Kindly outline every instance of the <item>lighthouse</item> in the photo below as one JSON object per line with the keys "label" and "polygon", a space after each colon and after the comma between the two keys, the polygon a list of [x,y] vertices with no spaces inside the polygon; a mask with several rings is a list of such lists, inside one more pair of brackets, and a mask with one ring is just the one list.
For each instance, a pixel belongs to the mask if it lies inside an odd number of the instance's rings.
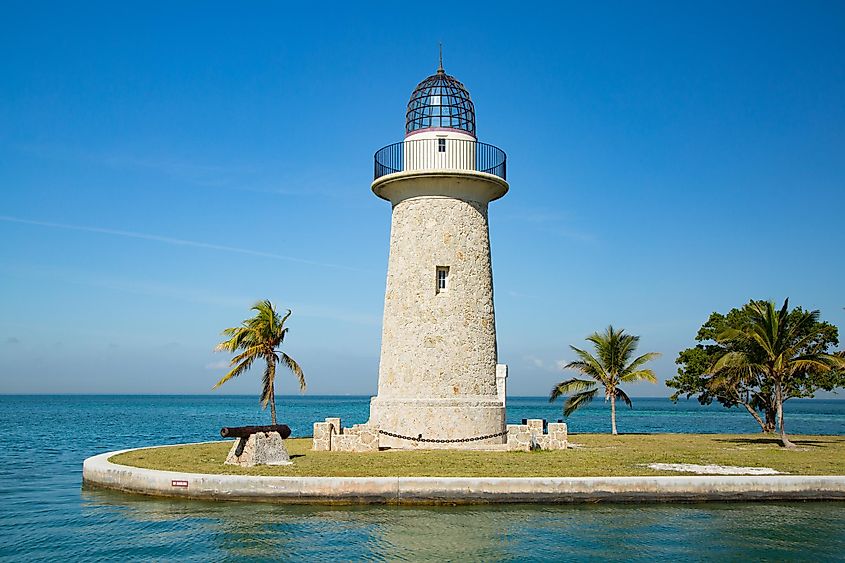
{"label": "lighthouse", "polygon": [[313,451],[374,452],[384,449],[474,449],[520,451],[568,448],[567,424],[536,419],[523,420],[523,424],[505,424],[507,365],[498,364],[488,213],[489,204],[508,193],[505,151],[477,139],[475,107],[464,84],[445,72],[441,61],[436,72],[419,83],[412,93],[406,111],[404,140],[386,146],[375,152],[372,193],[391,204],[391,226],[377,394],[371,399],[369,422],[344,429],[340,418],[332,417],[314,423]]}
{"label": "lighthouse", "polygon": [[380,448],[465,448],[469,445],[489,446],[506,443],[505,394],[506,366],[498,365],[488,213],[488,205],[507,193],[506,154],[500,148],[478,141],[475,108],[469,93],[461,82],[445,72],[441,61],[438,70],[415,87],[407,106],[404,140],[376,151],[372,193],[391,203],[392,214],[377,395],[371,399],[369,426],[378,428]]}

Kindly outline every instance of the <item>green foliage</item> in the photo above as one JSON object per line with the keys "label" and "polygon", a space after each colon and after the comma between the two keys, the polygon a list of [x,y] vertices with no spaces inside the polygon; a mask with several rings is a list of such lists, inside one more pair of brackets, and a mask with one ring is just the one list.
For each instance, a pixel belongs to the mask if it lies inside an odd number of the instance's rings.
{"label": "green foliage", "polygon": [[615,402],[618,398],[632,408],[631,399],[619,388],[620,384],[643,380],[656,383],[656,377],[652,370],[643,368],[644,364],[660,355],[656,353],[647,353],[631,360],[639,341],[639,337],[625,333],[624,329],[616,330],[610,325],[603,334],[594,333],[586,339],[594,345],[595,356],[584,350],[570,346],[579,359],[566,365],[563,369],[573,369],[593,379],[589,380],[573,378],[554,385],[550,393],[550,403],[562,396],[568,396],[564,404],[564,415],[568,417],[579,408],[591,402],[599,391],[599,385],[605,388],[605,400],[611,401],[611,413],[612,433],[616,434]]}
{"label": "green foliage", "polygon": [[266,362],[263,374],[260,400],[263,409],[270,403],[272,424],[276,424],[275,393],[275,372],[277,363],[280,362],[297,377],[301,391],[305,391],[306,386],[304,374],[298,363],[277,348],[282,344],[289,329],[283,325],[292,313],[289,309],[282,318],[276,311],[272,303],[268,299],[256,303],[251,310],[256,312],[255,316],[243,321],[240,326],[226,329],[221,333],[229,338],[216,346],[215,351],[238,352],[230,361],[230,370],[214,385],[214,390],[231,379],[249,370],[255,360],[262,359]]}
{"label": "green foliage", "polygon": [[783,399],[812,396],[818,389],[832,390],[845,384],[845,373],[828,352],[838,344],[838,331],[835,326],[820,320],[817,311],[808,312],[799,307],[789,310],[787,300],[779,311],[768,301],[751,301],[743,307],[730,310],[726,315],[714,311],[696,335],[697,346],[680,351],[677,359],[678,375],[665,383],[676,391],[670,398],[675,402],[682,396],[695,397],[704,405],[716,400],[727,408],[742,406],[755,418],[764,432],[774,431],[778,405],[778,384]]}

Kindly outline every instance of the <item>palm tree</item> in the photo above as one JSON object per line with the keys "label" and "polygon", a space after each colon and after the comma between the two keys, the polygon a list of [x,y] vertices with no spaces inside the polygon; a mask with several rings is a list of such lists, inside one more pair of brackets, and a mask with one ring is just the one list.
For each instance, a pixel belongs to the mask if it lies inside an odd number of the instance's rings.
{"label": "palm tree", "polygon": [[750,305],[750,324],[744,329],[728,329],[717,335],[717,342],[755,343],[762,351],[762,355],[754,357],[748,352],[740,351],[728,352],[716,360],[711,368],[714,378],[727,380],[745,377],[752,377],[759,374],[773,386],[782,443],[784,447],[792,448],[796,447],[788,438],[784,428],[783,404],[790,386],[798,378],[811,373],[827,373],[835,369],[845,367],[845,360],[837,355],[825,354],[821,350],[805,349],[819,335],[819,311],[801,311],[790,315],[786,298],[781,309],[777,310],[773,302],[754,301]]}
{"label": "palm tree", "polygon": [[616,398],[620,399],[632,408],[631,400],[618,385],[643,380],[656,383],[656,377],[651,369],[641,369],[645,363],[660,356],[660,353],[646,353],[629,362],[638,344],[639,336],[625,334],[624,329],[616,330],[610,325],[603,334],[594,333],[586,339],[594,344],[597,357],[584,350],[570,346],[580,359],[567,364],[563,369],[574,369],[593,379],[589,380],[575,378],[559,383],[552,388],[550,395],[550,403],[563,395],[575,393],[568,397],[564,405],[564,416],[568,416],[576,410],[592,401],[599,390],[598,385],[604,386],[606,400],[610,400],[612,434],[617,436],[616,415]]}
{"label": "palm tree", "polygon": [[229,337],[215,347],[215,351],[240,352],[231,359],[230,364],[231,370],[213,387],[215,389],[234,377],[238,376],[248,370],[256,359],[262,358],[266,363],[263,378],[262,391],[260,399],[262,408],[266,409],[268,403],[270,404],[272,424],[276,425],[275,391],[274,387],[275,381],[276,365],[279,361],[298,378],[300,388],[303,392],[306,387],[305,377],[299,365],[289,356],[277,348],[282,344],[289,329],[283,325],[291,314],[290,310],[281,318],[272,304],[268,299],[256,303],[251,310],[256,311],[256,315],[243,321],[240,326],[223,330],[222,335]]}

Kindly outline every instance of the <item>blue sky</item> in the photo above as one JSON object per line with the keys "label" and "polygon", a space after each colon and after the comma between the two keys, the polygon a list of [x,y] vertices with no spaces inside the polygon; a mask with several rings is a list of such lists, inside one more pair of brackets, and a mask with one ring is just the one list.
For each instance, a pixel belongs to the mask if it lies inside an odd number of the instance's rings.
{"label": "blue sky", "polygon": [[[556,364],[573,358],[567,346],[612,323],[641,336],[641,349],[665,354],[654,366],[662,380],[675,374],[674,359],[708,315],[762,297],[820,309],[824,318],[845,329],[842,213],[845,206],[845,9],[841,3],[553,3],[535,7],[517,3],[458,3],[446,9],[399,3],[284,6],[280,3],[72,3],[6,2],[0,13],[0,392],[205,393],[219,377],[225,357],[211,352],[221,329],[238,323],[260,297],[294,310],[287,350],[305,369],[311,394],[367,394],[375,392],[390,219],[390,206],[370,193],[372,153],[403,136],[405,103],[416,84],[436,69],[438,41],[444,43],[444,66],[468,87],[476,104],[479,139],[506,149],[511,192],[490,210],[500,362],[509,363],[512,395],[543,394],[564,376]],[[230,383],[222,393],[254,393],[260,384],[257,372]],[[667,396],[666,387],[642,384],[629,389],[633,395]],[[281,393],[295,392],[293,378],[281,377]]]}

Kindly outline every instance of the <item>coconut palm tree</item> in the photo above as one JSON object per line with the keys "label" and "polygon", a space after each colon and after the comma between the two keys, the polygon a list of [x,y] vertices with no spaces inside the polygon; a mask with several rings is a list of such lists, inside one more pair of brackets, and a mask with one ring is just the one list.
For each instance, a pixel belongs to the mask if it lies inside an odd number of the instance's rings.
{"label": "coconut palm tree", "polygon": [[660,356],[660,353],[646,353],[631,361],[639,340],[638,336],[626,334],[624,329],[616,330],[611,325],[602,334],[594,333],[586,339],[594,344],[596,356],[574,346],[570,346],[579,359],[565,365],[563,369],[574,369],[593,379],[590,380],[573,378],[559,383],[552,388],[550,395],[550,403],[564,395],[568,395],[564,408],[564,415],[568,416],[579,408],[591,402],[599,391],[599,385],[604,388],[606,401],[611,401],[611,426],[613,435],[618,434],[616,423],[616,399],[620,399],[632,408],[631,400],[618,385],[643,380],[656,383],[656,377],[652,370],[641,368],[645,363]]}
{"label": "coconut palm tree", "polygon": [[271,423],[276,425],[275,386],[276,363],[280,362],[298,378],[300,388],[303,392],[306,387],[305,377],[302,370],[295,360],[277,348],[282,344],[289,329],[283,325],[291,314],[290,310],[281,318],[272,304],[268,299],[256,303],[251,310],[256,311],[256,315],[243,321],[240,326],[226,329],[221,334],[230,338],[215,346],[215,351],[240,352],[231,359],[230,364],[231,370],[214,386],[214,390],[234,377],[238,376],[248,370],[256,359],[263,359],[265,363],[260,401],[262,408],[266,409],[268,402],[271,408]]}
{"label": "coconut palm tree", "polygon": [[740,351],[728,352],[716,360],[711,368],[715,380],[749,377],[759,374],[774,387],[774,396],[783,447],[792,448],[796,447],[788,438],[784,426],[783,403],[788,396],[789,387],[808,374],[823,374],[845,367],[845,360],[837,354],[829,354],[813,349],[812,343],[819,333],[819,311],[802,311],[790,315],[787,298],[779,311],[772,301],[755,301],[750,303],[750,324],[744,329],[727,329],[717,336],[717,341],[724,342],[754,343],[764,353],[752,356],[749,352]]}

